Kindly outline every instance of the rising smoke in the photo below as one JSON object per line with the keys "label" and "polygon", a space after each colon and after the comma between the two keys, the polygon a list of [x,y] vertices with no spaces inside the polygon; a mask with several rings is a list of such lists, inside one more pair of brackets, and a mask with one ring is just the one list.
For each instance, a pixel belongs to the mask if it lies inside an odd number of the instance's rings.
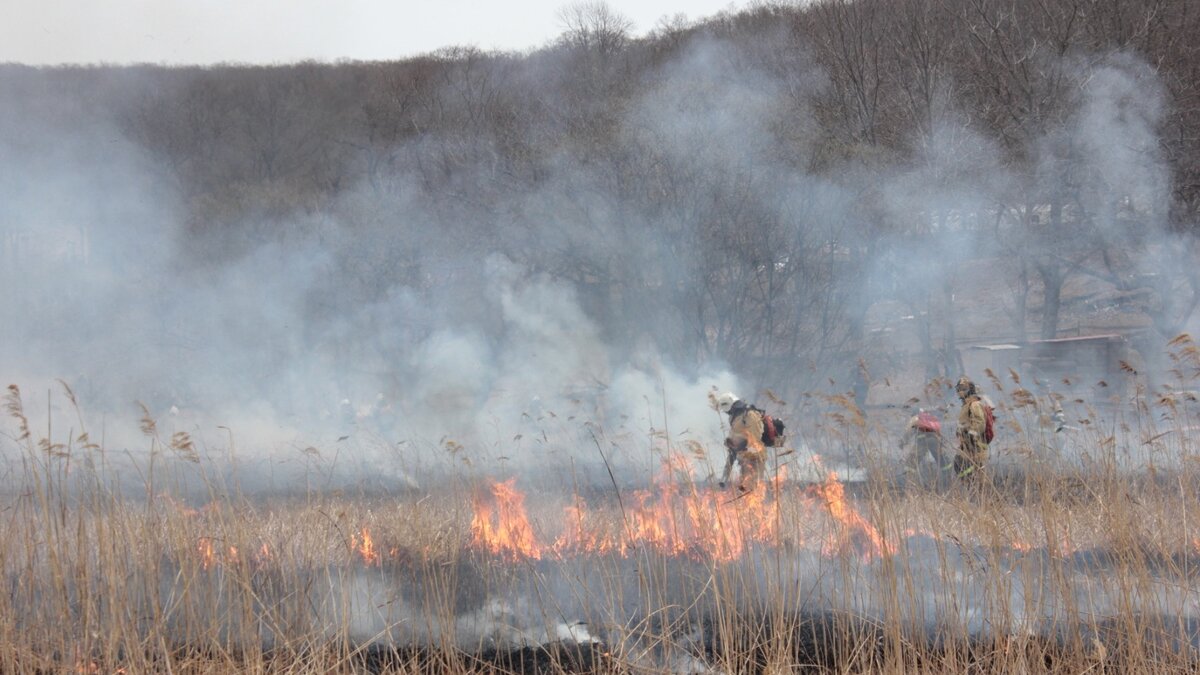
{"label": "rising smoke", "polygon": [[[396,152],[425,156],[448,145],[479,160],[453,169],[436,197],[416,168],[404,167],[379,180],[356,179],[329,208],[282,216],[251,208],[248,220],[197,222],[179,173],[129,130],[128,108],[93,106],[63,90],[0,96],[0,226],[4,227],[0,347],[6,379],[20,385],[34,434],[62,442],[86,429],[120,469],[145,467],[151,443],[138,426],[142,401],[164,440],[182,431],[194,437],[207,478],[219,472],[245,489],[279,493],[303,488],[428,488],[447,475],[535,478],[558,498],[574,483],[648,484],[667,451],[700,444],[693,457],[702,481],[723,462],[721,417],[708,406],[710,392],[732,390],[765,404],[765,391],[844,393],[861,357],[877,379],[917,341],[897,315],[995,331],[998,258],[1062,242],[1017,227],[1011,212],[1049,192],[1087,189],[1095,211],[1074,247],[1047,249],[1084,257],[1093,238],[1129,242],[1130,270],[1170,273],[1189,261],[1164,255],[1169,181],[1157,144],[1164,95],[1149,66],[1127,54],[1058,64],[1080,87],[1060,126],[1031,132],[1035,176],[1006,165],[1001,142],[978,130],[947,88],[902,167],[839,154],[816,128],[831,77],[780,33],[748,46],[704,37],[655,67],[611,110],[585,109],[611,131],[606,147],[551,146],[538,179],[523,183],[498,171],[489,142],[426,133],[397,142]],[[714,632],[704,623],[732,607],[748,614],[830,607],[872,617],[890,614],[898,577],[914,602],[898,610],[919,635],[946,624],[981,634],[1052,634],[1076,608],[1092,621],[1118,606],[1166,616],[1195,616],[1195,600],[1156,578],[1123,601],[1093,582],[1106,573],[1104,552],[1062,550],[1055,541],[1027,550],[964,545],[918,534],[887,560],[830,562],[814,548],[779,541],[722,564],[645,552],[504,564],[468,553],[453,562],[393,556],[384,566],[301,566],[296,579],[254,574],[255,606],[244,615],[228,611],[241,589],[219,567],[189,576],[168,564],[130,585],[201,606],[172,614],[176,637],[199,630],[269,636],[258,616],[283,616],[332,639],[472,648],[580,640],[574,621],[584,620],[609,643],[630,645],[654,669],[702,652]],[[562,76],[565,54],[551,50],[523,60],[510,86],[544,116],[520,120],[528,134],[554,135],[574,122],[549,113],[582,92]],[[786,332],[745,325],[745,305],[769,300]],[[145,92],[154,75],[129,72],[110,85],[122,92]],[[658,630],[673,644],[692,642],[684,656],[650,654]],[[159,611],[150,593],[130,601],[141,616]],[[600,71],[592,84],[620,88],[621,71]],[[1061,170],[1067,158],[1095,174],[1086,181]],[[798,444],[816,420],[791,417]],[[31,610],[47,600],[30,591],[13,606]],[[78,416],[56,380],[68,382],[81,402]],[[1012,625],[992,625],[990,606],[1003,607]],[[510,61],[474,64],[498,77]],[[0,447],[14,457],[22,445],[6,435]],[[779,366],[768,357],[790,349],[794,358]],[[124,470],[120,478],[137,485],[143,474]],[[614,177],[614,163],[638,178]],[[941,310],[931,299],[957,295]]]}
{"label": "rising smoke", "polygon": [[[989,251],[979,232],[996,223],[1007,250],[1044,245],[1007,224],[1003,210],[1035,187],[1001,161],[1001,152],[945,94],[909,165],[895,168],[848,160],[827,169],[815,123],[817,98],[830,87],[828,77],[801,48],[784,49],[781,35],[750,46],[703,38],[651,70],[620,110],[608,111],[616,143],[595,153],[619,158],[646,179],[633,189],[614,180],[586,149],[561,148],[537,183],[496,196],[475,193],[495,183],[488,166],[457,170],[449,230],[446,210],[425,197],[418,176],[397,170],[384,193],[365,182],[348,188],[332,210],[232,224],[192,222],[170,168],[128,131],[127,110],[92,107],[63,90],[4,97],[0,122],[0,215],[5,235],[2,355],[8,380],[21,385],[30,419],[59,439],[83,425],[114,448],[143,448],[135,401],[143,401],[164,432],[188,431],[211,458],[229,457],[231,440],[246,466],[261,462],[355,480],[369,475],[414,484],[414,475],[463,466],[506,474],[573,461],[599,472],[603,447],[621,475],[647,477],[668,441],[697,440],[709,449],[708,465],[721,465],[720,419],[707,404],[710,390],[734,390],[753,400],[765,389],[793,392],[816,383],[843,392],[857,366],[844,346],[867,340],[862,322],[844,320],[899,299],[912,303],[962,279]],[[1108,241],[1134,237],[1123,209],[1154,216],[1135,235],[1145,242],[1163,234],[1170,177],[1155,145],[1165,103],[1150,67],[1131,55],[1064,64],[1081,85],[1079,106],[1062,124],[1035,140],[1042,182],[1068,152],[1085,156],[1098,204],[1121,194],[1117,208],[1097,208],[1094,223]],[[748,346],[761,356],[789,340],[823,345],[782,371],[765,364],[736,373],[741,315],[718,316],[719,308],[769,300],[797,327],[794,335],[772,336]],[[512,86],[531,100],[554,102],[579,93],[556,75],[569,54],[550,51],[530,56]],[[968,296],[941,320],[972,324],[991,319]],[[54,380],[61,378],[77,392],[84,416],[76,421]],[[152,85],[135,72],[114,80],[113,88],[136,92]],[[914,221],[937,236],[915,239],[889,226]],[[1157,252],[1133,268],[1161,270],[1163,245],[1138,248]],[[558,120],[525,121],[530,132],[553,132]],[[620,73],[604,72],[596,81],[615,88]],[[424,135],[402,142],[415,148],[432,142]],[[768,223],[751,235],[742,219]]]}

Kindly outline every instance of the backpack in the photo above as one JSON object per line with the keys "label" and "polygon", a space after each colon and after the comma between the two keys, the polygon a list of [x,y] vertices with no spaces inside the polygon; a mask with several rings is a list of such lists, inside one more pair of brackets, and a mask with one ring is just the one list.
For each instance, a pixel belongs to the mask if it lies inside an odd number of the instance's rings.
{"label": "backpack", "polygon": [[979,402],[984,411],[985,423],[985,428],[983,434],[983,441],[990,444],[993,440],[995,435],[995,413],[994,406],[988,397],[975,395],[975,400]]}
{"label": "backpack", "polygon": [[784,421],[767,414],[765,411],[749,403],[746,410],[757,411],[763,419],[763,432],[761,438],[762,444],[766,447],[776,447],[777,443],[782,442],[786,425]]}
{"label": "backpack", "polygon": [[923,411],[918,413],[916,421],[915,428],[921,432],[940,433],[941,429],[941,425],[940,420],[932,413]]}

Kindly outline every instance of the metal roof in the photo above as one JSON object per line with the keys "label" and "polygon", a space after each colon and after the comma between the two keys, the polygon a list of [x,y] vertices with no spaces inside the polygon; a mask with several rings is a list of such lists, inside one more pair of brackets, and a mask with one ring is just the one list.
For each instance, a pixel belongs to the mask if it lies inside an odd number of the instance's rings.
{"label": "metal roof", "polygon": [[1098,335],[1068,337],[1047,339],[1033,340],[1029,344],[1053,344],[1079,342],[1098,341],[1113,341],[1124,340],[1124,336],[1117,334],[1104,334]]}

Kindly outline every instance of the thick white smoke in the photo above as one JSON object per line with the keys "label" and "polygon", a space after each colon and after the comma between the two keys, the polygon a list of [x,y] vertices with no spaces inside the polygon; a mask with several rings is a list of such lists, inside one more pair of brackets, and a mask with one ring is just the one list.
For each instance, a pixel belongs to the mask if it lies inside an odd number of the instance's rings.
{"label": "thick white smoke", "polygon": [[[836,172],[815,168],[814,102],[829,80],[801,49],[770,40],[748,47],[705,38],[652,70],[649,82],[615,114],[616,141],[642,180],[635,195],[596,166],[564,150],[537,188],[479,205],[461,199],[458,228],[445,232],[447,216],[420,199],[419,179],[399,173],[384,193],[365,183],[349,189],[333,211],[240,223],[188,221],[182,193],[164,166],[101,111],[80,111],[67,91],[5,102],[0,123],[0,213],[3,217],[6,293],[0,302],[6,380],[22,385],[37,429],[46,423],[46,392],[59,377],[76,389],[89,431],[102,427],[114,448],[143,448],[134,401],[143,401],[165,430],[193,433],[212,456],[227,456],[230,432],[246,461],[266,460],[346,475],[394,476],[411,485],[412,473],[449,465],[514,474],[552,462],[597,461],[596,439],[604,439],[630,473],[645,476],[668,445],[695,438],[709,449],[708,464],[722,462],[720,421],[706,401],[713,387],[756,400],[763,389],[829,379],[844,392],[857,359],[831,349],[806,372],[772,370],[767,353],[753,373],[729,373],[719,350],[737,350],[740,328],[703,314],[704,299],[719,295],[725,305],[769,299],[776,278],[793,275],[807,295],[778,309],[800,315],[807,334],[772,339],[807,340],[829,328],[828,309],[865,317],[874,306],[967,279],[981,252],[976,237],[1023,181],[1000,161],[1000,150],[945,101],[909,166],[901,169],[851,162]],[[1120,55],[1083,68],[1081,102],[1070,123],[1044,144],[1047,154],[1069,147],[1086,157],[1099,185],[1112,186],[1139,213],[1165,215],[1169,177],[1155,145],[1163,108],[1161,88],[1146,64]],[[711,276],[713,248],[695,243],[713,229],[695,226],[719,207],[729,214],[721,255],[736,257],[783,240],[836,265],[809,268],[789,258],[760,264],[736,281]],[[554,268],[464,246],[463,235],[496,237],[513,251],[528,241],[577,254],[577,264]],[[1130,235],[1121,204],[1106,204],[1091,221],[1111,238]],[[622,271],[629,284],[607,281],[608,296],[598,297],[587,287],[594,269]],[[738,239],[741,216],[772,222],[765,240]],[[888,228],[926,221],[933,235],[915,241]],[[52,420],[69,420],[64,399],[51,394]],[[697,189],[671,193],[663,176],[677,176]],[[566,84],[547,79],[547,99],[566,95]],[[777,141],[781,127],[796,136],[787,155]],[[543,55],[528,67],[553,71],[553,56]],[[487,185],[480,176],[462,175],[454,185]],[[1164,221],[1155,219],[1138,236],[1158,235]],[[74,430],[52,421],[49,431],[60,439]],[[975,310],[970,297],[956,300],[963,317]],[[860,259],[856,266],[838,266],[849,249]],[[598,303],[620,320],[599,321]],[[698,324],[716,326],[714,334],[695,335]],[[132,74],[120,86],[138,90]],[[1160,267],[1151,255],[1140,269]],[[953,313],[939,321],[968,321]]]}

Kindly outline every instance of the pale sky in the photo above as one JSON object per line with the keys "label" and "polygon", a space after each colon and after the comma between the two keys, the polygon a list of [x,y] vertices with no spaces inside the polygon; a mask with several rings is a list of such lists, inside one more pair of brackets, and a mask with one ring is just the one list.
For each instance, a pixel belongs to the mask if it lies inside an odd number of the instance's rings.
{"label": "pale sky", "polygon": [[[487,49],[523,49],[542,46],[563,31],[557,15],[571,0],[517,0],[510,2],[449,0],[0,0],[0,61],[35,65],[73,63],[131,63],[208,64],[220,62],[272,63],[305,60],[332,61],[340,59],[391,60],[454,45],[473,45]],[[682,13],[693,20],[747,4],[741,0],[608,0],[608,5],[634,21],[634,34],[643,35],[663,17]]]}

